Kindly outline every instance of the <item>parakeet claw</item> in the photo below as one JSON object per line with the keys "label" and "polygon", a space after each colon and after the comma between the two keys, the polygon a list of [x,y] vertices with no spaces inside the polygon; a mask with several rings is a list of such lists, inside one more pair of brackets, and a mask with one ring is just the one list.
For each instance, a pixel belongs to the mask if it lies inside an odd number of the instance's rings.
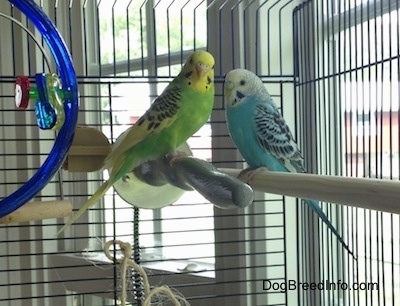
{"label": "parakeet claw", "polygon": [[[238,178],[247,183],[259,172],[266,169],[263,167],[255,169],[258,165],[268,166],[273,171],[300,173],[304,173],[303,161],[304,159],[287,124],[284,119],[280,111],[267,90],[261,79],[251,71],[244,69],[234,69],[227,73],[225,77],[225,93],[227,126],[232,139],[245,160],[254,169],[246,169],[239,174]],[[321,219],[338,239],[341,244],[350,254],[354,256],[352,252],[339,233],[330,221],[318,202],[310,199],[303,200]]]}
{"label": "parakeet claw", "polygon": [[256,174],[262,171],[270,171],[267,167],[263,166],[255,169],[253,168],[247,168],[243,170],[239,173],[238,178],[239,179],[247,184],[249,184],[249,183]]}

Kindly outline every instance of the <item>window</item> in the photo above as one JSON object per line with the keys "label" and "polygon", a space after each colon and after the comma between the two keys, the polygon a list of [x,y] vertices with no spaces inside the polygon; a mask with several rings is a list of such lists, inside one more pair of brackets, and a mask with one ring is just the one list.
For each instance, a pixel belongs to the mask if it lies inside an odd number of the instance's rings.
{"label": "window", "polygon": [[[125,0],[105,1],[37,1],[55,22],[71,50],[77,72],[81,99],[80,123],[99,128],[112,142],[144,113],[152,101],[178,72],[191,49],[208,48],[218,60],[217,68],[215,107],[211,120],[189,142],[196,156],[213,162],[218,167],[244,167],[243,159],[233,145],[226,130],[223,97],[223,75],[232,68],[245,67],[258,73],[281,110],[306,158],[306,167],[311,173],[399,179],[398,77],[399,15],[397,1],[281,1]],[[241,210],[219,210],[195,193],[185,192],[176,204],[159,210],[140,209],[140,239],[144,266],[149,269],[153,284],[165,283],[180,290],[194,305],[203,303],[204,298],[216,305],[332,305],[399,304],[399,216],[365,210],[322,204],[324,210],[359,257],[358,264],[351,261],[328,230],[308,208],[296,204],[294,199],[268,194],[257,194],[253,205]],[[133,208],[110,189],[103,201],[78,220],[61,239],[53,236],[63,220],[50,220],[1,228],[6,238],[1,259],[5,267],[1,273],[1,299],[33,301],[36,305],[74,305],[117,304],[119,270],[99,256],[105,239],[133,240]],[[34,124],[32,113],[15,113],[12,100],[13,74],[41,72],[43,60],[39,50],[27,41],[27,37],[1,21],[2,39],[16,43],[0,45],[1,96],[0,131],[3,135],[0,147],[7,155],[0,162],[3,168],[1,190],[7,194],[34,171],[52,144],[53,136],[31,128]],[[69,198],[77,209],[107,176],[107,172],[85,174],[62,171],[38,197],[49,199]],[[320,280],[379,281],[380,291],[267,291],[262,288],[264,278],[278,282]],[[185,273],[188,261],[198,263],[200,272]],[[1,10],[19,17],[6,0],[0,3]],[[25,138],[33,146],[20,156],[16,144],[26,147]]]}
{"label": "window", "polygon": [[[354,72],[347,73],[341,82],[342,94],[342,103],[344,112],[352,112],[359,115],[353,117],[356,127],[347,125],[345,130],[353,130],[352,135],[346,134],[347,140],[344,150],[346,157],[343,166],[348,175],[394,179],[399,178],[399,153],[398,140],[399,136],[398,111],[398,94],[399,90],[398,67],[394,55],[398,53],[398,37],[400,14],[399,8],[389,1],[378,1],[374,3],[364,3],[357,6],[352,10],[360,17],[357,23],[351,24],[347,29],[340,32],[341,47],[351,51],[341,51],[350,53],[345,60],[341,59],[344,70]],[[388,303],[392,303],[400,298],[399,290],[394,289],[400,286],[399,273],[392,274],[393,271],[400,271],[400,264],[396,258],[390,255],[393,252],[398,255],[398,243],[393,243],[399,228],[399,219],[388,213],[382,213],[357,209],[353,213],[358,220],[353,229],[359,235],[367,238],[358,240],[358,245],[357,249],[359,254],[358,281],[373,281],[385,284],[380,295],[371,295],[373,303],[379,303],[383,299]],[[367,296],[361,292],[358,296],[361,303],[366,303]],[[365,263],[370,262],[370,267]],[[373,237],[371,241],[368,237]]]}
{"label": "window", "polygon": [[[300,8],[295,17],[299,20],[298,57],[299,80],[298,85],[300,118],[299,127],[303,128],[307,153],[312,152],[308,163],[316,172],[324,174],[364,177],[397,179],[399,175],[398,162],[399,151],[398,144],[398,99],[399,85],[398,81],[399,7],[391,1],[315,1]],[[320,259],[320,266],[310,269],[299,269],[301,277],[313,279],[340,279],[350,282],[379,282],[380,290],[358,291],[338,292],[303,293],[300,297],[304,304],[326,304],[333,301],[351,305],[358,305],[386,303],[394,305],[399,298],[398,292],[400,267],[397,256],[399,247],[399,219],[396,215],[363,209],[330,205],[323,208],[358,257],[358,262],[353,262],[346,254],[342,256],[340,247],[330,240],[330,234],[323,228],[318,227],[321,248],[319,254],[309,261],[304,257],[304,265]],[[332,260],[340,259],[343,266],[337,267]],[[318,230],[310,225],[311,232]]]}
{"label": "window", "polygon": [[[97,5],[99,29],[99,70],[102,74],[106,73],[109,81],[101,85],[102,130],[111,139],[116,140],[120,134],[132,125],[148,108],[153,99],[162,92],[172,78],[178,74],[187,55],[195,48],[205,48],[207,39],[206,28],[206,3],[201,1],[191,1],[185,6],[186,1],[160,1],[153,5],[137,2],[120,1],[116,2],[102,2]],[[156,211],[141,209],[140,240],[144,253],[152,252],[164,258],[191,259],[214,264],[213,205],[196,192],[187,192],[173,205]],[[134,213],[126,213],[133,208],[111,191],[105,199],[106,216],[106,237],[117,236],[132,240],[133,226],[131,221]],[[206,124],[198,133],[188,141],[196,157],[211,161],[211,133],[210,124]],[[118,226],[113,225],[113,220],[118,220]],[[193,240],[198,241],[196,246],[192,245]]]}

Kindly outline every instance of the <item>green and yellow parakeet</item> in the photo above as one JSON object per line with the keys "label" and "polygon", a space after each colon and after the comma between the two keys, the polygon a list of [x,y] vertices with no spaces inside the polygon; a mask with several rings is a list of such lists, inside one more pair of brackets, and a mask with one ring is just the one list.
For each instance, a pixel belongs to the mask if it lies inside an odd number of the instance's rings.
{"label": "green and yellow parakeet", "polygon": [[58,232],[59,234],[100,199],[112,185],[129,172],[144,161],[157,158],[173,152],[180,145],[200,129],[207,121],[211,113],[214,102],[214,57],[206,51],[195,51],[188,58],[179,74],[154,101],[150,107],[138,121],[124,133],[123,137],[106,158],[104,162],[104,169],[110,169],[110,176],[87,201]]}

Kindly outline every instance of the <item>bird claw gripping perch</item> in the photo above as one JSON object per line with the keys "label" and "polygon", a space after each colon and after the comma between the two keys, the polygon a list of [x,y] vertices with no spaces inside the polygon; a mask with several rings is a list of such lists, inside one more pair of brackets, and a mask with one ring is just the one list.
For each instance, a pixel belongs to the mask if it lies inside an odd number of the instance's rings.
{"label": "bird claw gripping perch", "polygon": [[203,160],[189,156],[180,156],[177,158],[172,156],[169,160],[165,157],[153,161],[149,161],[135,168],[134,173],[138,178],[149,185],[158,186],[165,184],[170,184],[185,190],[190,190],[194,189],[216,206],[223,209],[242,208],[249,206],[253,201],[254,194],[252,188],[238,179],[222,173],[215,167],[211,164]]}
{"label": "bird claw gripping perch", "polygon": [[63,125],[65,121],[65,115],[63,102],[65,95],[62,89],[61,82],[56,74],[42,74],[36,74],[35,79],[37,87],[31,87],[29,80],[26,76],[20,76],[16,78],[15,93],[15,103],[18,108],[26,109],[29,104],[29,100],[32,99],[36,101],[35,106],[35,113],[37,120],[37,125],[42,129],[46,130],[50,129],[55,130],[59,130]]}

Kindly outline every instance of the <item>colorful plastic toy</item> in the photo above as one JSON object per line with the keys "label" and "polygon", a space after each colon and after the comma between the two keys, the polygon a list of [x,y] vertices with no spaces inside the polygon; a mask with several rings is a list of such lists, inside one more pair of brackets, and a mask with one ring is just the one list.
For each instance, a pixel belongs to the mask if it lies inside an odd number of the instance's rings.
{"label": "colorful plastic toy", "polygon": [[[55,26],[37,4],[32,0],[8,0],[18,9],[32,22],[42,35],[52,54],[56,64],[58,76],[57,78],[53,75],[44,75],[38,74],[35,80],[39,89],[36,97],[34,89],[29,87],[29,83],[24,79],[20,79],[19,87],[16,87],[16,103],[18,107],[28,107],[28,101],[31,96],[41,102],[36,107],[36,113],[38,117],[38,125],[42,128],[60,129],[58,133],[53,146],[47,158],[35,174],[23,185],[17,190],[0,201],[0,217],[7,215],[31,200],[38,192],[42,190],[54,175],[60,168],[67,154],[72,142],[76,126],[79,106],[77,82],[75,72],[70,54],[61,36]],[[60,90],[60,84],[62,84],[62,90]],[[28,92],[25,88],[29,88]]]}
{"label": "colorful plastic toy", "polygon": [[32,99],[36,100],[35,107],[35,112],[39,128],[44,129],[48,129],[59,130],[65,121],[65,115],[63,101],[66,97],[66,96],[62,90],[61,82],[56,74],[46,74],[42,73],[35,76],[37,87],[31,87],[28,77],[23,76],[17,77],[15,91],[15,102],[17,107],[22,108],[27,108],[29,104],[29,100]]}

